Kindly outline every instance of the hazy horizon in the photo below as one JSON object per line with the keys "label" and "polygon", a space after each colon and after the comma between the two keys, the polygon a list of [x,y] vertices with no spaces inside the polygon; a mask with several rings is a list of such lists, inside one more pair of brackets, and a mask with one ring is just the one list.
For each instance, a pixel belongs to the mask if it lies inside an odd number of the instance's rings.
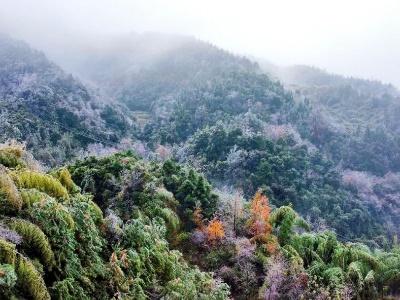
{"label": "hazy horizon", "polygon": [[179,0],[165,2],[153,0],[144,2],[138,1],[109,0],[97,1],[93,0],[81,1],[19,0],[9,1],[0,0],[0,31],[8,34],[15,38],[24,40],[36,48],[50,54],[53,48],[67,46],[75,42],[81,42],[95,36],[107,36],[122,35],[132,32],[156,32],[187,35],[206,41],[232,52],[264,59],[279,65],[311,65],[335,74],[379,80],[400,87],[400,72],[394,67],[400,60],[400,37],[396,31],[400,26],[396,13],[400,7],[400,3],[388,0],[379,2],[375,1],[295,1],[285,0],[278,3],[274,1],[253,1],[239,2],[219,1],[214,3],[210,1],[194,2]]}

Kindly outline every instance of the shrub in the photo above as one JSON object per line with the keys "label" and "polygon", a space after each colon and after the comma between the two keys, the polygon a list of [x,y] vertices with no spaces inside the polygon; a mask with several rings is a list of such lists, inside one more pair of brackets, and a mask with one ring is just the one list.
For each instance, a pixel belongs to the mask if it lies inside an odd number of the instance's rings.
{"label": "shrub", "polygon": [[0,166],[0,211],[7,213],[17,213],[21,210],[22,206],[22,199],[14,183],[9,176],[4,168]]}
{"label": "shrub", "polygon": [[5,167],[12,168],[21,167],[25,166],[25,164],[23,160],[23,156],[25,152],[25,145],[23,144],[18,143],[15,141],[11,141],[7,143],[5,143],[0,145],[0,164],[4,165]]}
{"label": "shrub", "polygon": [[8,297],[10,289],[15,285],[17,280],[17,276],[14,269],[11,265],[7,264],[0,264],[0,294],[2,294]]}
{"label": "shrub", "polygon": [[16,246],[13,244],[6,241],[2,239],[0,239],[0,263],[6,263],[12,266],[13,267],[15,266],[16,258]]}
{"label": "shrub", "polygon": [[28,209],[32,208],[32,205],[43,200],[47,200],[51,199],[51,197],[45,193],[38,191],[40,190],[34,189],[20,189],[20,194],[22,198],[23,204],[23,208],[28,208]]}
{"label": "shrub", "polygon": [[16,268],[18,278],[17,283],[19,288],[26,292],[32,298],[35,300],[50,300],[50,296],[43,279],[40,274],[34,266],[30,260],[20,255],[18,258]]}
{"label": "shrub", "polygon": [[62,198],[69,199],[69,195],[66,188],[56,179],[48,175],[32,171],[26,170],[19,172],[15,172],[11,175],[14,181],[19,188],[34,188],[51,196],[58,198]]}
{"label": "shrub", "polygon": [[55,177],[58,178],[59,182],[67,189],[69,193],[74,194],[79,193],[80,191],[80,189],[72,180],[70,172],[65,168],[61,168],[63,169],[59,169],[55,174]]}

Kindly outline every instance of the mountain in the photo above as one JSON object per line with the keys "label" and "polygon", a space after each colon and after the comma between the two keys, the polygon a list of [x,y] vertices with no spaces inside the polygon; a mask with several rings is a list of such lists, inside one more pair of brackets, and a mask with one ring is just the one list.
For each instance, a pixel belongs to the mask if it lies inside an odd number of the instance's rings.
{"label": "mountain", "polygon": [[175,93],[184,87],[189,87],[206,81],[222,72],[227,74],[237,68],[255,70],[254,64],[244,57],[233,57],[229,53],[214,46],[191,37],[154,33],[140,34],[132,33],[125,36],[113,37],[105,39],[94,39],[90,45],[85,44],[81,47],[70,49],[72,55],[67,59],[60,59],[60,63],[83,78],[101,86],[106,93],[126,105],[133,110],[148,110],[153,102],[159,99]]}
{"label": "mountain", "polygon": [[124,137],[135,138],[137,153],[145,156],[143,160],[130,151],[103,157],[90,156],[44,173],[25,150],[24,145],[13,142],[0,145],[0,294],[6,298],[63,299],[227,299],[230,295],[235,299],[327,299],[387,299],[400,293],[400,249],[398,245],[400,204],[400,178],[398,124],[399,93],[393,86],[374,81],[343,77],[305,66],[282,68],[230,53],[215,46],[189,37],[148,33],[79,42],[64,51],[58,63],[98,90],[67,74],[40,53],[8,37],[1,37],[1,99],[3,139],[16,138],[26,140],[34,155],[49,165],[63,163],[93,142],[115,146]]}
{"label": "mountain", "polygon": [[50,165],[59,164],[77,155],[77,150],[85,148],[89,144],[98,141],[102,141],[111,145],[117,143],[119,139],[127,134],[131,121],[120,113],[118,106],[108,98],[88,87],[71,75],[66,73],[56,65],[48,60],[44,54],[29,47],[26,43],[14,40],[8,36],[0,35],[0,123],[3,128],[0,139],[4,141],[12,138],[26,141],[29,148],[33,150],[37,158],[45,161]]}
{"label": "mountain", "polygon": [[314,225],[333,229],[346,238],[368,240],[372,243],[380,243],[397,233],[398,215],[400,211],[400,194],[396,188],[395,179],[400,169],[400,141],[397,134],[398,122],[395,117],[398,104],[398,91],[392,86],[373,81],[341,77],[313,68],[299,66],[285,69],[268,66],[228,52],[208,43],[189,37],[152,33],[134,34],[96,41],[83,47],[86,51],[76,53],[63,63],[74,67],[76,74],[99,86],[119,103],[126,106],[135,117],[139,126],[136,137],[154,150],[171,155],[179,162],[194,166],[205,174],[216,186],[240,188],[250,198],[261,186],[274,206],[291,205]]}
{"label": "mountain", "polygon": [[399,133],[400,123],[395,115],[399,112],[400,92],[392,84],[384,84],[375,80],[368,80],[331,74],[327,72],[314,67],[304,66],[293,66],[291,67],[279,68],[271,73],[280,78],[286,87],[318,104],[344,124],[354,133],[358,126],[365,128],[367,126],[376,128],[380,126],[395,134]]}

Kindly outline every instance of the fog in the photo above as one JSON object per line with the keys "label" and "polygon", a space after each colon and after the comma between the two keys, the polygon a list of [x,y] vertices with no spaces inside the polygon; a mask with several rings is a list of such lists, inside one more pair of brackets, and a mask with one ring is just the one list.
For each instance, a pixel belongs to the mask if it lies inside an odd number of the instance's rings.
{"label": "fog", "polygon": [[365,1],[345,1],[341,0],[329,1],[308,0],[298,1],[293,0],[271,1],[215,1],[205,0],[201,1],[173,0],[168,1],[154,0],[139,1],[117,0],[0,0],[0,31],[27,42],[49,54],[50,58],[61,59],[63,49],[90,44],[91,39],[101,36],[123,35],[132,32],[140,32],[154,31],[190,35],[209,42],[233,52],[259,57],[281,65],[304,64],[316,66],[338,74],[380,80],[400,86],[400,70],[396,67],[400,60],[400,20],[397,15],[400,8],[400,2],[395,0]]}

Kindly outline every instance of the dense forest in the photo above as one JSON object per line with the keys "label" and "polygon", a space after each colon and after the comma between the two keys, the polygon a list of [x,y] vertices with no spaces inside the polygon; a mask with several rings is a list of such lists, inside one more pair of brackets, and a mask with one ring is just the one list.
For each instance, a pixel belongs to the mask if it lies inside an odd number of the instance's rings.
{"label": "dense forest", "polygon": [[65,72],[42,53],[7,36],[0,36],[0,146],[0,292],[7,299],[374,299],[390,299],[400,293],[400,249],[398,244],[400,204],[400,141],[399,132],[400,94],[394,86],[374,81],[339,76],[308,66],[281,67],[230,53],[213,45],[192,38],[152,33],[131,35],[86,45],[88,55],[76,55],[73,48],[63,49],[64,59],[57,62],[74,75]]}
{"label": "dense forest", "polygon": [[11,299],[157,299],[226,299],[231,295],[239,299],[276,299],[280,298],[329,299],[370,299],[398,292],[400,249],[396,241],[392,247],[370,249],[365,243],[340,243],[334,231],[312,232],[310,226],[290,205],[272,208],[266,195],[260,189],[248,202],[241,193],[232,194],[213,191],[204,177],[193,169],[184,168],[170,160],[161,163],[143,161],[129,151],[102,158],[90,157],[63,168],[57,168],[45,174],[21,145],[14,142],[0,147],[1,169],[1,197],[2,218],[0,228],[1,265],[0,290],[4,296]]}

